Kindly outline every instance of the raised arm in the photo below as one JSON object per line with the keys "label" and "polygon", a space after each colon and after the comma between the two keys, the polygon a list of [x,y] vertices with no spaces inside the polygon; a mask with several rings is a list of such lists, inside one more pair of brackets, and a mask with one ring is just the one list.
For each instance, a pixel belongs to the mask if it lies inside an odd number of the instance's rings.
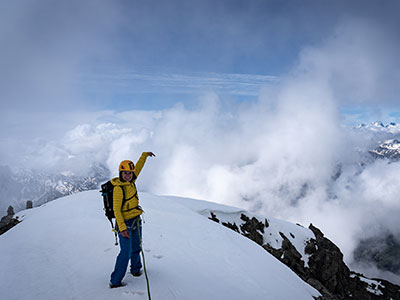
{"label": "raised arm", "polygon": [[143,152],[136,164],[134,172],[137,178],[142,169],[146,161],[147,157],[155,157],[155,154],[152,152]]}

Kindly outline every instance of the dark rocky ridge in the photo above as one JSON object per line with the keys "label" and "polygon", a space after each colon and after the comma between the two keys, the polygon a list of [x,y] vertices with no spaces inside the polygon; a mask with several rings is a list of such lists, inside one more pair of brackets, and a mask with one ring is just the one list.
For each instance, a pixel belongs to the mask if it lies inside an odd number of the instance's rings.
{"label": "dark rocky ridge", "polygon": [[391,299],[396,300],[400,300],[400,287],[382,279],[369,279],[360,274],[352,272],[346,265],[343,260],[343,255],[338,247],[328,239],[324,235],[318,228],[310,224],[309,228],[315,236],[308,241],[304,250],[309,257],[307,267],[302,258],[302,256],[287,236],[283,233],[279,232],[280,236],[283,240],[280,248],[274,248],[268,242],[264,242],[263,234],[265,229],[269,227],[268,220],[261,221],[254,217],[251,218],[243,213],[240,215],[241,224],[226,222],[215,212],[210,212],[211,216],[210,219],[227,227],[243,235],[257,243],[283,263],[293,270],[298,276],[315,288],[323,295],[321,299],[322,300],[357,299],[368,300],[383,299],[387,300]]}
{"label": "dark rocky ridge", "polygon": [[14,215],[14,210],[12,206],[9,206],[8,210],[7,211],[7,215],[1,218],[0,223],[0,235],[4,233],[16,225],[20,222],[18,219],[13,217]]}

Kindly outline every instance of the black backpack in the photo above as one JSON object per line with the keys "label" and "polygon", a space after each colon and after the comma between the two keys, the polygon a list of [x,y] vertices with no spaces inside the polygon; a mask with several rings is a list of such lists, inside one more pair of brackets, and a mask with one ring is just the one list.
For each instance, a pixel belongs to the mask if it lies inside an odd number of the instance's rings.
{"label": "black backpack", "polygon": [[[113,193],[114,185],[110,182],[112,181],[107,181],[107,182],[101,185],[101,189],[100,192],[102,193],[105,215],[111,223],[111,224],[114,229],[114,226],[112,222],[112,219],[116,217],[115,216],[113,208]],[[125,192],[124,188],[122,188],[123,198],[121,207],[123,206],[126,200]]]}
{"label": "black backpack", "polygon": [[[112,181],[107,181],[107,182],[101,185],[101,188],[100,193],[102,194],[103,198],[103,203],[104,207],[105,215],[110,222],[111,224],[112,229],[115,235],[115,245],[118,245],[117,235],[117,231],[112,221],[112,219],[116,217],[115,216],[113,208],[113,193],[114,185],[110,182]],[[121,207],[123,206],[126,200],[125,192],[124,188],[121,188],[123,193],[123,199]]]}
{"label": "black backpack", "polygon": [[[116,217],[115,216],[113,208],[113,193],[114,185],[110,182],[112,181],[107,181],[107,182],[101,185],[101,188],[100,193],[102,193],[103,198],[103,202],[105,214],[113,226],[112,219]],[[122,201],[121,208],[122,208],[125,202],[135,197],[138,198],[138,195],[136,186],[134,182],[133,183],[135,187],[136,191],[136,192],[133,196],[128,199],[126,199],[125,191],[123,187],[121,187],[123,195],[123,199]],[[138,205],[136,207],[128,209],[129,212],[129,210],[138,209],[142,211],[144,210]]]}

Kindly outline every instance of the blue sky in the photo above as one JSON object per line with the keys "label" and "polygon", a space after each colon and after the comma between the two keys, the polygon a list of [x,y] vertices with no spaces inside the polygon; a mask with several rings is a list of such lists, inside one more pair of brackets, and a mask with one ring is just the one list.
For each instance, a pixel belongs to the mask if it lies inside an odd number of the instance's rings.
{"label": "blue sky", "polygon": [[216,93],[223,104],[229,106],[255,102],[264,97],[262,92],[293,80],[308,78],[331,89],[337,108],[347,123],[369,122],[379,118],[382,122],[398,121],[399,112],[400,46],[399,23],[397,15],[400,5],[398,1],[237,1],[176,1],[71,1],[59,3],[48,0],[30,1],[0,2],[0,41],[2,45],[0,60],[0,82],[2,107],[1,126],[9,129],[1,134],[2,141],[24,138],[35,136],[52,136],[92,118],[90,114],[105,110],[120,112],[126,110],[164,110],[182,102],[187,108],[196,108],[203,94]]}

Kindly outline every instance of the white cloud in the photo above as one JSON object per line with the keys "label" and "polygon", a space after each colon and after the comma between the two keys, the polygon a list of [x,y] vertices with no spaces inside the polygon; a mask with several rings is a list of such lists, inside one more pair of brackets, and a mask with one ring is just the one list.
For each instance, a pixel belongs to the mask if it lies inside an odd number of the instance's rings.
{"label": "white cloud", "polygon": [[[395,198],[399,193],[395,178],[399,178],[398,163],[389,164],[379,161],[365,167],[362,171],[357,165],[358,159],[356,148],[369,146],[371,142],[368,136],[358,136],[342,128],[339,110],[342,104],[363,104],[374,105],[395,104],[399,80],[398,41],[376,23],[363,20],[346,19],[322,44],[305,49],[300,56],[298,64],[287,76],[283,76],[275,84],[264,87],[257,102],[231,105],[221,102],[217,94],[211,93],[198,100],[199,107],[188,109],[182,103],[161,111],[99,111],[95,113],[60,113],[44,119],[39,130],[16,134],[17,142],[12,139],[19,121],[30,114],[26,112],[3,117],[14,120],[7,133],[7,160],[11,164],[22,161],[25,166],[61,172],[85,173],[90,164],[101,162],[106,164],[116,176],[119,161],[126,159],[136,160],[142,151],[153,151],[157,156],[149,161],[138,182],[140,189],[157,193],[194,197],[242,207],[272,216],[283,218],[306,225],[311,222],[320,228],[344,250],[347,258],[351,260],[351,253],[361,235],[373,235],[382,230],[397,232],[400,227],[396,217],[400,210]],[[72,71],[69,67],[70,62],[74,67],[79,62],[81,49],[89,52],[98,42],[81,47],[67,45],[76,42],[66,27],[67,40],[57,35],[53,45],[59,50],[57,39],[73,53],[65,61],[59,62],[56,54],[42,66],[44,53],[30,53],[32,45],[23,39],[29,34],[24,31],[18,40],[24,60],[31,62],[23,76],[33,88],[15,103],[33,106],[30,96],[35,96],[42,117],[47,105],[54,105],[53,96],[68,90],[69,84],[60,84],[54,75],[70,80]],[[121,78],[117,76],[111,78],[125,81],[140,80],[148,83],[141,87],[146,91],[155,83],[168,90],[203,89],[208,86],[237,94],[253,95],[267,77],[227,75],[209,76],[160,74],[155,77],[134,73]],[[39,138],[52,126],[53,133],[51,141]],[[31,83],[30,78],[40,69],[45,76]],[[331,181],[340,163],[342,175],[335,181]],[[120,88],[137,92],[136,86],[123,84]],[[19,74],[25,68],[17,67],[13,70]],[[53,86],[48,92],[42,83]],[[19,85],[11,85],[12,90],[19,89]],[[59,69],[67,71],[59,75]]]}
{"label": "white cloud", "polygon": [[203,94],[206,90],[215,91],[220,94],[224,94],[240,96],[258,96],[260,90],[263,85],[273,83],[279,80],[276,76],[271,76],[251,74],[202,73],[180,73],[145,71],[139,72],[132,70],[119,69],[112,72],[97,74],[82,74],[80,77],[80,86],[87,91],[96,95],[102,94],[106,91],[113,90],[118,90],[119,93],[130,94],[151,94],[155,93],[168,94]]}
{"label": "white cloud", "polygon": [[88,64],[89,59],[97,59],[107,54],[111,56],[113,52],[107,41],[119,23],[118,14],[118,6],[108,1],[71,1],[61,4],[46,0],[38,1],[21,1],[4,5],[0,11],[0,41],[3,46],[0,58],[1,68],[0,72],[2,96],[2,112],[14,112],[20,110],[33,112],[44,111],[63,111],[82,106],[81,101],[81,93],[74,85],[75,73]]}
{"label": "white cloud", "polygon": [[333,90],[335,98],[342,104],[360,104],[391,105],[398,104],[399,85],[395,83],[400,80],[400,62],[397,54],[400,49],[400,45],[398,35],[394,29],[383,22],[372,19],[347,17],[337,26],[333,35],[327,37],[323,43],[317,46],[307,47],[301,52],[299,63],[295,71],[296,75],[303,73],[315,80],[321,80],[329,84]]}
{"label": "white cloud", "polygon": [[[53,170],[72,170],[76,172],[85,172],[85,166],[98,162],[104,162],[116,176],[119,161],[126,159],[136,160],[142,151],[153,151],[158,157],[149,161],[139,181],[139,188],[156,193],[194,197],[242,207],[262,213],[307,225],[311,222],[318,226],[343,249],[351,260],[351,250],[356,246],[356,237],[369,231],[364,230],[374,221],[391,230],[398,224],[395,218],[386,218],[391,211],[399,211],[394,197],[398,192],[395,184],[396,164],[387,165],[379,161],[367,167],[359,176],[355,176],[359,157],[356,152],[357,146],[367,146],[370,142],[368,136],[361,137],[343,129],[331,88],[323,81],[312,81],[306,76],[283,80],[280,86],[261,95],[259,102],[228,107],[223,105],[216,94],[208,94],[200,100],[202,104],[195,109],[187,109],[182,104],[166,110],[150,112],[136,111],[98,113],[95,122],[77,126],[65,134],[59,141],[45,144],[28,159],[32,166],[46,167]],[[364,218],[379,206],[383,212],[371,218]],[[342,174],[335,182],[331,181],[341,162]],[[114,123],[102,123],[104,119],[114,119]]]}
{"label": "white cloud", "polygon": [[[193,197],[246,208],[264,214],[297,222],[306,226],[311,222],[322,229],[325,234],[341,247],[348,261],[352,259],[352,252],[359,238],[376,234],[384,229],[395,233],[399,227],[397,216],[400,210],[395,198],[399,193],[396,183],[398,163],[388,164],[381,160],[366,166],[359,176],[354,174],[361,171],[356,164],[359,157],[356,152],[357,146],[370,145],[370,136],[358,136],[343,128],[330,87],[324,84],[313,84],[307,78],[303,80],[288,78],[279,88],[262,95],[259,102],[228,107],[223,105],[215,94],[206,95],[197,109],[187,109],[182,104],[166,110],[150,112],[136,111],[127,111],[123,113],[99,112],[92,122],[76,126],[54,142],[43,143],[25,159],[31,166],[59,171],[85,172],[90,164],[101,162],[106,164],[115,176],[120,161],[126,159],[136,160],[143,151],[153,151],[158,157],[150,158],[138,181],[138,188],[159,194],[168,194]],[[336,181],[332,181],[340,162],[342,174]],[[101,121],[114,119],[114,123]]]}

